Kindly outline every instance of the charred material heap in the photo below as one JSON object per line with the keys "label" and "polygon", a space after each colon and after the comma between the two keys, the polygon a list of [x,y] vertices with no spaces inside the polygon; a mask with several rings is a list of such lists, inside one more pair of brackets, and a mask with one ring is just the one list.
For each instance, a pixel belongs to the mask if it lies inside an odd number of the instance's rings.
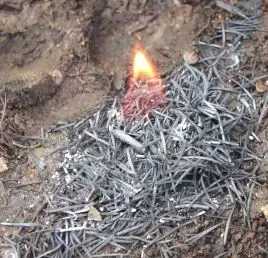
{"label": "charred material heap", "polygon": [[[125,102],[117,98],[107,101],[101,108],[92,111],[89,115],[66,130],[70,137],[70,146],[62,152],[61,172],[61,183],[54,193],[46,208],[46,217],[51,218],[49,227],[42,232],[35,232],[20,241],[22,247],[26,245],[35,257],[82,257],[131,257],[132,251],[142,242],[144,254],[155,243],[163,258],[182,252],[178,243],[191,244],[223,225],[224,241],[227,237],[229,227],[224,225],[222,220],[199,233],[186,235],[178,234],[183,228],[191,227],[203,214],[221,215],[229,208],[238,205],[247,222],[251,187],[254,182],[254,174],[258,167],[258,159],[250,149],[249,138],[258,139],[255,133],[258,128],[263,99],[255,95],[254,72],[243,76],[239,62],[243,54],[241,43],[249,31],[256,31],[259,27],[259,18],[255,14],[251,18],[243,17],[239,20],[230,20],[227,27],[222,27],[211,42],[196,42],[200,55],[199,63],[193,67],[185,63],[179,65],[163,80],[165,105],[155,105],[149,112],[131,113],[127,120],[122,111]],[[239,10],[217,1],[228,11]]]}

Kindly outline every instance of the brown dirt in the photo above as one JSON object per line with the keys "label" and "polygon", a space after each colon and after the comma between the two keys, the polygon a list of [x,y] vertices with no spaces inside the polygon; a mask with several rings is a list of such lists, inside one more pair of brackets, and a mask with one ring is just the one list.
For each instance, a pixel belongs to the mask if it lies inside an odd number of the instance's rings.
{"label": "brown dirt", "polygon": [[[12,138],[16,135],[40,135],[42,128],[46,128],[59,121],[70,120],[80,117],[92,107],[102,103],[108,90],[112,88],[117,93],[124,85],[131,57],[131,48],[138,41],[142,43],[154,59],[161,73],[166,73],[180,60],[182,53],[190,48],[195,34],[205,23],[207,19],[202,13],[209,13],[214,21],[223,19],[222,12],[216,13],[208,6],[193,6],[180,4],[178,0],[168,1],[154,0],[150,1],[118,0],[101,1],[95,0],[52,0],[48,1],[26,0],[1,0],[0,5],[0,93],[3,111],[1,116],[5,115],[1,127],[0,154],[5,160],[9,169],[0,173],[0,222],[5,221],[17,222],[30,221],[42,207],[42,202],[50,192],[51,187],[56,184],[58,179],[57,168],[59,160],[57,149],[68,142],[63,134],[51,134],[39,147],[31,148],[36,142],[27,142],[27,149],[13,145]],[[183,249],[183,257],[211,257],[227,249],[229,257],[263,257],[256,245],[268,249],[267,222],[259,211],[260,197],[257,196],[251,221],[255,231],[248,232],[243,229],[241,219],[235,220],[227,247],[222,246],[221,230],[215,231],[214,239],[205,239],[193,247]],[[257,57],[258,71],[262,74],[268,70],[268,41],[267,34],[255,33],[248,42],[247,58]],[[267,130],[265,126],[260,135],[262,142],[259,146],[259,153],[267,158]],[[20,232],[20,229],[0,226],[0,239],[5,236],[9,237]],[[263,7],[266,15],[264,27],[268,29],[267,19],[268,11]],[[268,171],[263,164],[263,173]],[[42,161],[47,166],[42,168]],[[205,226],[209,221],[203,221]]]}

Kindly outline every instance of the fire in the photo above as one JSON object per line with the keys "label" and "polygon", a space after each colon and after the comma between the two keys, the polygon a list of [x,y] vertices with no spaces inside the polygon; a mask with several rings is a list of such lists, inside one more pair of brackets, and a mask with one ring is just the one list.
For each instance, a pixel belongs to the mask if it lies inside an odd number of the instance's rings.
{"label": "fire", "polygon": [[133,77],[135,80],[139,80],[158,79],[159,77],[159,75],[153,63],[150,59],[148,54],[140,47],[134,52],[133,71]]}
{"label": "fire", "polygon": [[123,113],[125,117],[131,117],[139,115],[145,115],[149,114],[152,109],[156,109],[163,106],[165,103],[164,93],[163,89],[164,89],[159,73],[156,68],[149,56],[146,52],[141,46],[134,47],[133,56],[133,62],[132,73],[129,80],[127,92],[123,98],[122,103]]}

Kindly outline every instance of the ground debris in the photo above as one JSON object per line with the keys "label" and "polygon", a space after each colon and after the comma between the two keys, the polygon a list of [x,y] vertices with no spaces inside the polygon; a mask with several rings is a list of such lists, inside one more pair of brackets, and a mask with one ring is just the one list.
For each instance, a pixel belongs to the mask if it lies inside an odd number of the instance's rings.
{"label": "ground debris", "polygon": [[0,244],[0,257],[3,258],[14,258],[12,257],[16,258],[19,257],[17,251],[16,253],[16,249],[13,247],[13,248],[7,245],[4,245],[3,248]]}
{"label": "ground debris", "polygon": [[23,2],[25,2],[25,0],[0,0],[0,8],[6,7],[11,8],[16,10],[20,10],[22,6]]}
{"label": "ground debris", "polygon": [[267,221],[268,221],[268,204],[261,206],[260,209],[264,215]]}
{"label": "ground debris", "polygon": [[268,188],[267,184],[264,185],[258,188],[254,195],[255,199],[255,201],[257,205],[258,212],[262,212],[267,221],[268,221]]}
{"label": "ground debris", "polygon": [[198,62],[199,58],[197,53],[196,52],[196,51],[191,50],[189,51],[185,51],[183,54],[183,58],[185,62],[191,65],[196,64]]}
{"label": "ground debris", "polygon": [[260,93],[267,92],[268,90],[268,80],[264,81],[262,80],[258,80],[256,83],[256,91]]}
{"label": "ground debris", "polygon": [[3,172],[7,171],[8,170],[7,161],[4,157],[0,157],[0,173]]}

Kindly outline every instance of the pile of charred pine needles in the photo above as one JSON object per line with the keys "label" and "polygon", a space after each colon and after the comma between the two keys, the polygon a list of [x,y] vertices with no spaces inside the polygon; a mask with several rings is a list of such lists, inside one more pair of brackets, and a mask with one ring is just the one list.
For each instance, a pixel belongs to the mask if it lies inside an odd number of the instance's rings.
{"label": "pile of charred pine needles", "polygon": [[87,117],[76,123],[64,125],[61,129],[68,133],[71,139],[69,147],[62,152],[61,173],[61,183],[48,201],[44,216],[49,223],[20,239],[20,250],[33,257],[130,257],[135,248],[143,246],[143,255],[154,245],[163,258],[180,253],[180,244],[192,244],[224,224],[223,240],[226,244],[232,211],[227,220],[219,219],[219,223],[195,234],[177,234],[185,228],[192,227],[198,218],[205,214],[221,215],[235,207],[239,207],[250,227],[249,214],[250,201],[255,181],[255,173],[258,168],[258,159],[251,150],[250,141],[257,140],[256,131],[259,125],[263,99],[256,96],[254,72],[243,75],[239,62],[243,54],[242,41],[248,36],[248,32],[257,31],[260,27],[260,18],[256,15],[250,17],[235,7],[217,1],[218,6],[241,17],[236,20],[230,20],[228,25],[224,25],[210,42],[197,41],[200,57],[199,63],[193,66],[184,63],[174,68],[164,80],[166,105],[152,110],[148,115],[134,116],[127,120],[122,116],[120,99],[116,98],[107,101],[101,108],[91,111]]}

